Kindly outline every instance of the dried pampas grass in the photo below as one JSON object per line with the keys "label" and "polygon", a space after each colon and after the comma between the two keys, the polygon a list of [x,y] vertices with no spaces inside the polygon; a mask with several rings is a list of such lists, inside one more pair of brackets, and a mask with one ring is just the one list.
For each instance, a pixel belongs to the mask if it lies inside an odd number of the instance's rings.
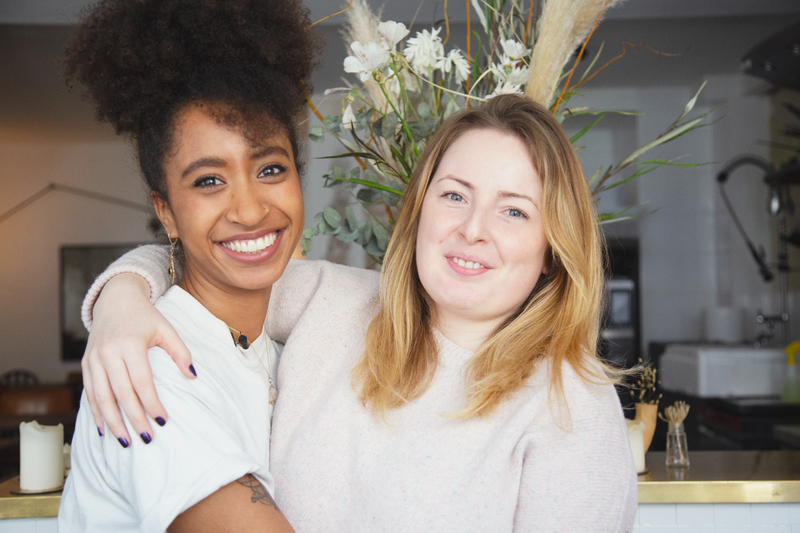
{"label": "dried pampas grass", "polygon": [[551,105],[559,84],[559,80],[566,64],[575,50],[588,36],[601,14],[622,0],[549,0],[545,4],[538,22],[538,34],[531,61],[526,93],[530,98],[547,107]]}
{"label": "dried pampas grass", "polygon": [[[380,42],[380,37],[377,30],[380,22],[380,14],[373,13],[366,0],[353,0],[349,9],[345,12],[347,21],[342,30],[342,34],[347,46],[347,53],[352,54],[349,45],[356,40],[364,44],[371,41]],[[387,110],[387,102],[379,86],[375,80],[370,78],[363,83],[375,107],[383,111]]]}

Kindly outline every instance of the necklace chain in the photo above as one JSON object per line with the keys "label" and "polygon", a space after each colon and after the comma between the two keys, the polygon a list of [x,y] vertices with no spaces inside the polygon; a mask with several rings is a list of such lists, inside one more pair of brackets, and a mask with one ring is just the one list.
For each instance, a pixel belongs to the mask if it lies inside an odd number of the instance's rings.
{"label": "necklace chain", "polygon": [[[268,365],[270,365],[269,350],[269,346],[267,342],[265,327],[263,327],[262,332],[264,336],[264,341],[266,350],[267,365],[265,365],[262,359],[255,349],[253,349],[256,358],[268,376],[268,381],[270,385],[269,395],[270,401],[268,402],[272,405],[277,397],[277,389],[274,384]],[[248,342],[246,336],[239,331],[229,326],[228,327],[231,331],[239,335],[238,341],[234,341],[235,345],[243,355],[245,355],[244,350],[253,345]]]}

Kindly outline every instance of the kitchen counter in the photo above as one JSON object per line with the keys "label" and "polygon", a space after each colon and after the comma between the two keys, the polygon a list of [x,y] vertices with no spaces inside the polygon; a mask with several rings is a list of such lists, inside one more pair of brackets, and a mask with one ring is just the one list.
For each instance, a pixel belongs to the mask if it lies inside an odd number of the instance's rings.
{"label": "kitchen counter", "polygon": [[691,466],[687,468],[667,468],[665,464],[665,452],[649,452],[646,456],[646,466],[650,472],[639,476],[639,503],[777,503],[800,502],[800,451],[693,451],[689,449]]}
{"label": "kitchen counter", "polygon": [[[686,469],[668,469],[665,465],[665,452],[649,452],[645,458],[649,473],[639,476],[639,506],[634,531],[683,531],[682,525],[695,525],[704,530],[716,523],[721,527],[735,520],[737,525],[757,526],[762,523],[795,525],[794,518],[800,519],[800,451],[689,451],[691,466]],[[19,477],[0,484],[0,533],[16,531],[35,523],[35,531],[56,532],[56,517],[62,493],[17,496],[10,493],[19,489]]]}

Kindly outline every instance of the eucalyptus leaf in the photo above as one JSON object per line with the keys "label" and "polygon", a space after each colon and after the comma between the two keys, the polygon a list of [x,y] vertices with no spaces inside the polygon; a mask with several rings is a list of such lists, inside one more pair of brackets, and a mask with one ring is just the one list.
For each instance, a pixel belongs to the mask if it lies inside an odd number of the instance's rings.
{"label": "eucalyptus leaf", "polygon": [[303,238],[308,239],[309,239],[319,234],[318,230],[315,228],[305,228],[302,233]]}
{"label": "eucalyptus leaf", "polygon": [[311,128],[309,135],[310,140],[314,142],[324,142],[324,131],[322,127],[318,125],[316,125]]}
{"label": "eucalyptus leaf", "polygon": [[423,101],[418,105],[417,110],[420,117],[424,119],[431,117],[431,111],[430,107],[427,102]]}
{"label": "eucalyptus leaf", "polygon": [[363,202],[368,203],[374,203],[381,199],[381,195],[380,191],[374,189],[368,188],[363,188],[358,191],[356,195],[357,199]]}
{"label": "eucalyptus leaf", "polygon": [[350,178],[353,179],[359,179],[361,174],[361,171],[360,167],[356,166],[357,167],[352,168],[350,172]]}
{"label": "eucalyptus leaf", "polygon": [[381,191],[381,195],[384,202],[390,206],[394,206],[398,205],[399,201],[400,201],[401,197],[398,193],[392,193],[385,191]]}
{"label": "eucalyptus leaf", "polygon": [[323,213],[324,219],[327,224],[333,228],[339,228],[342,221],[341,215],[334,209],[329,206],[323,206]]}
{"label": "eucalyptus leaf", "polygon": [[350,230],[352,231],[358,229],[358,221],[356,216],[353,210],[350,206],[347,206],[345,210],[346,219]]}
{"label": "eucalyptus leaf", "polygon": [[373,232],[377,240],[378,245],[380,249],[385,251],[388,246],[390,234],[384,226],[379,224],[373,228]]}
{"label": "eucalyptus leaf", "polygon": [[357,229],[354,231],[342,231],[336,235],[336,238],[341,241],[346,243],[350,243],[355,242],[360,233]]}
{"label": "eucalyptus leaf", "polygon": [[366,220],[363,232],[365,243],[367,243],[372,239],[373,233],[373,224],[371,220]]}
{"label": "eucalyptus leaf", "polygon": [[323,124],[328,131],[335,133],[341,133],[341,117],[338,115],[329,115],[323,119]]}
{"label": "eucalyptus leaf", "polygon": [[414,140],[420,141],[431,135],[435,129],[435,122],[429,118],[407,124]]}
{"label": "eucalyptus leaf", "polygon": [[385,253],[385,250],[380,248],[375,238],[371,239],[364,247],[365,252],[370,255],[377,258],[382,258]]}

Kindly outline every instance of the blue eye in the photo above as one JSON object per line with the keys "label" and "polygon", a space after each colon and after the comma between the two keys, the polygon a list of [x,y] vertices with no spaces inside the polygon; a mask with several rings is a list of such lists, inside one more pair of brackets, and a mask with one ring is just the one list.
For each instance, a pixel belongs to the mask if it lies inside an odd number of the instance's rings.
{"label": "blue eye", "polygon": [[193,186],[197,188],[211,188],[215,186],[219,185],[223,182],[217,177],[215,176],[203,176],[194,182]]}
{"label": "blue eye", "polygon": [[442,196],[446,197],[451,200],[456,202],[460,202],[464,201],[464,199],[460,194],[453,192],[448,192],[442,195]]}
{"label": "blue eye", "polygon": [[509,216],[516,218],[523,218],[527,219],[528,217],[524,212],[518,209],[514,208],[510,208],[506,210],[506,212]]}
{"label": "blue eye", "polygon": [[281,174],[287,170],[283,165],[275,164],[263,168],[258,175],[260,177],[273,177],[277,176]]}

